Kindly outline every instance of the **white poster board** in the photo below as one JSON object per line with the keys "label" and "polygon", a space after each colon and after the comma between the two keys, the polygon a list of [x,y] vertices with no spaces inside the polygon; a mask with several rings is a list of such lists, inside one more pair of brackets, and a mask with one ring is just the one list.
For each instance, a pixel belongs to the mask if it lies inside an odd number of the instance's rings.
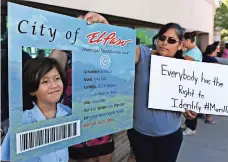
{"label": "white poster board", "polygon": [[228,66],[224,65],[183,60],[158,56],[152,56],[151,59],[150,82],[149,91],[149,100],[148,107],[150,108],[164,110],[177,111],[184,112],[186,108],[188,110],[192,110],[198,113],[207,114],[223,115],[228,116]]}

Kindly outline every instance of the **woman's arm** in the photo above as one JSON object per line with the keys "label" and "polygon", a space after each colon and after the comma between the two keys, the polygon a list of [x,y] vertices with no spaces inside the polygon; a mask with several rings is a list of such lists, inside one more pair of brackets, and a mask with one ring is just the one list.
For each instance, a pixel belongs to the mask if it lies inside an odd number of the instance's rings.
{"label": "woman's arm", "polygon": [[140,55],[140,51],[139,46],[136,46],[136,50],[135,63],[136,65],[139,61]]}
{"label": "woman's arm", "polygon": [[66,53],[60,50],[58,50],[54,49],[53,51],[52,49],[51,55],[50,53],[49,57],[56,59],[64,70],[66,67],[67,61],[67,57]]}
{"label": "woman's arm", "polygon": [[184,59],[184,60],[195,61],[195,59],[193,59],[193,58],[189,56],[185,56]]}

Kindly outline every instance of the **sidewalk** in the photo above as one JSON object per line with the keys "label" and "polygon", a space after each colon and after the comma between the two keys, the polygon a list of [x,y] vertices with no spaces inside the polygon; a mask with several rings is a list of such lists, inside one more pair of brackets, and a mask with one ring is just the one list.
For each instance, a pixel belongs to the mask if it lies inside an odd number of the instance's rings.
{"label": "sidewalk", "polygon": [[204,124],[204,119],[198,119],[198,126],[196,135],[192,136],[184,136],[184,139],[181,150],[179,154],[179,157],[177,162],[228,162],[228,117],[220,117],[216,116],[218,117],[213,117],[213,118],[220,123],[216,125],[212,125]]}
{"label": "sidewalk", "polygon": [[[192,136],[184,136],[184,139],[182,145],[177,162],[228,162],[228,117],[220,117],[217,116],[213,117],[219,124],[215,125],[211,125],[207,124],[204,123],[204,119],[198,119],[198,126],[196,135]],[[121,133],[115,135],[115,142],[116,148],[114,152],[114,155],[113,162],[127,162],[127,159],[129,155],[129,144],[125,132],[121,132]],[[183,122],[184,124],[184,118],[183,120],[182,124]]]}

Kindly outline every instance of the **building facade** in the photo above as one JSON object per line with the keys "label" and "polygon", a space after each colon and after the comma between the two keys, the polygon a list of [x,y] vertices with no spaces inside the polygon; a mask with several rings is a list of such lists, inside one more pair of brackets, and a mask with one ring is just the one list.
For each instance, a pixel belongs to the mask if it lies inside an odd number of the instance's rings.
{"label": "building facade", "polygon": [[[216,6],[215,0],[147,0],[134,1],[130,0],[117,0],[113,1],[103,0],[98,0],[94,1],[88,0],[79,0],[75,1],[71,0],[27,0],[22,2],[16,1],[17,2],[28,5],[34,7],[51,11],[72,16],[76,16],[80,14],[84,14],[88,11],[92,11],[100,13],[106,17],[111,24],[131,27],[137,29],[137,37],[143,37],[143,43],[149,44],[149,42],[153,36],[158,30],[161,26],[167,23],[172,22],[178,23],[182,26],[188,31],[197,31],[198,33],[197,45],[199,46],[201,50],[204,50],[208,44],[213,42],[214,28],[214,17]],[[3,14],[7,12],[6,5],[7,0],[3,0],[2,11]]]}
{"label": "building facade", "polygon": [[[88,1],[90,0],[82,1],[83,0],[78,1],[66,0],[62,1],[50,0],[28,0],[30,1],[42,3],[57,6],[79,10],[88,11],[93,11],[107,15],[113,17],[109,19],[111,19],[115,25],[121,25],[137,27],[142,28],[149,28],[156,29],[165,24],[169,22],[174,22],[178,23],[186,29],[193,31],[197,31],[199,34],[199,45],[202,50],[210,43],[213,42],[214,28],[214,17],[216,5],[214,0],[155,0],[142,0],[138,1],[126,0],[118,0],[112,1],[104,0]],[[122,21],[127,20],[129,21]]]}

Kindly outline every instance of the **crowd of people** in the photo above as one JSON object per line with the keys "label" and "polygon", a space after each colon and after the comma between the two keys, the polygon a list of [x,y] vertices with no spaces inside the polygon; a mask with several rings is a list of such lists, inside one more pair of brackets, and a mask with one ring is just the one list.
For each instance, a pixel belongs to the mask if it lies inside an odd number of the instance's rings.
{"label": "crowd of people", "polygon": [[[162,27],[153,40],[156,44],[156,50],[152,51],[147,47],[139,44],[136,48],[135,59],[135,88],[133,120],[133,128],[127,131],[128,137],[134,158],[128,159],[140,162],[175,162],[179,153],[183,139],[183,135],[191,135],[196,133],[197,119],[198,114],[193,111],[187,110],[183,113],[179,112],[150,109],[148,107],[149,79],[150,77],[150,62],[152,54],[158,55],[162,57],[167,57],[195,61],[213,63],[218,63],[216,57],[219,50],[219,42],[216,42],[206,48],[205,52],[202,53],[195,43],[196,32],[186,32],[178,23],[168,23]],[[67,88],[71,86],[71,73],[72,69],[70,59],[72,54],[65,51],[57,50],[53,50],[51,54],[47,57],[39,57],[32,59],[26,52],[22,52],[23,60],[23,108],[24,112],[23,117],[23,124],[31,123],[69,115],[71,114],[71,91]],[[56,162],[61,160],[67,162],[71,157],[71,160],[77,160],[85,162],[111,162],[114,149],[114,142],[111,134],[103,137],[98,138],[41,156],[28,159],[28,162],[45,162],[49,161]],[[10,132],[7,132],[1,147],[1,160],[10,161]],[[4,120],[8,119],[8,100],[7,96],[8,78],[7,73],[3,72],[5,80],[2,77],[2,87],[6,87],[3,101],[5,101],[2,105],[2,112],[5,116]],[[90,12],[88,14],[79,17],[89,22],[89,24],[96,23],[103,23],[108,24],[108,21],[102,16],[96,13]],[[206,115],[205,123],[210,124],[216,124],[211,115]],[[223,57],[228,58],[228,44],[226,44]],[[181,120],[182,114],[186,119],[185,126],[181,128]],[[7,63],[7,50],[5,53],[4,62]],[[5,69],[7,72],[7,64],[6,64]],[[6,132],[3,127],[3,133]]]}

